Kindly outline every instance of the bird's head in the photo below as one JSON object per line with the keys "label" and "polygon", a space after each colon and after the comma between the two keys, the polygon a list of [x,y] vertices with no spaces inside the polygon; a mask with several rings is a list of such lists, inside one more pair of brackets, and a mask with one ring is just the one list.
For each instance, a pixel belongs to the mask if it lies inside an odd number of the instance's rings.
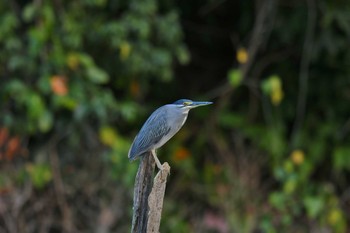
{"label": "bird's head", "polygon": [[194,101],[187,99],[181,99],[174,102],[173,105],[175,105],[179,108],[185,110],[189,110],[193,108],[200,107],[198,106],[203,106],[208,105],[213,103],[211,102],[195,101]]}

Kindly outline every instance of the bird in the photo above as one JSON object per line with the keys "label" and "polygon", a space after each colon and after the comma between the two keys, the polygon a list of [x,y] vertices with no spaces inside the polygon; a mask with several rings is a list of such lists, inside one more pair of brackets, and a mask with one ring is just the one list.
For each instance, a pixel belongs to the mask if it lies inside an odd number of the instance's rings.
{"label": "bird", "polygon": [[139,132],[134,139],[132,144],[129,150],[128,155],[129,160],[132,161],[140,157],[144,156],[148,153],[151,152],[159,169],[162,170],[162,166],[158,158],[157,158],[155,150],[161,147],[175,135],[181,128],[184,124],[188,116],[189,111],[194,108],[211,104],[214,102],[194,101],[187,99],[180,99],[171,104],[167,104],[156,109],[149,117],[146,121],[141,128]]}

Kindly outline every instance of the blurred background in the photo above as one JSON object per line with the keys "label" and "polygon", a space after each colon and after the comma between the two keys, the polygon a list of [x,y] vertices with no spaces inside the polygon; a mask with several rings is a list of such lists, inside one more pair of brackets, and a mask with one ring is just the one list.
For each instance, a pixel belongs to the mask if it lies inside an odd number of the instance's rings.
{"label": "blurred background", "polygon": [[139,160],[129,163],[127,155],[130,144],[145,120],[158,107],[182,98],[206,101],[214,101],[214,105],[193,110],[181,131],[158,152],[159,160],[169,162],[172,169],[167,186],[160,232],[249,233],[304,233],[349,233],[350,207],[350,78],[350,2],[345,0],[255,0],[170,0],[166,1],[88,0],[70,1],[64,0],[42,1],[9,0],[0,2],[0,233],[91,232],[130,232],[132,209],[133,186]]}

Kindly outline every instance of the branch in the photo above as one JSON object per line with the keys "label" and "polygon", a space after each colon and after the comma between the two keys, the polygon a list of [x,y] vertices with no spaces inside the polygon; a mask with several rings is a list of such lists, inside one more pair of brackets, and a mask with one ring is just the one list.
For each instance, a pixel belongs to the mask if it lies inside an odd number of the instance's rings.
{"label": "branch", "polygon": [[296,112],[296,118],[293,126],[292,135],[291,133],[292,147],[294,143],[295,145],[296,136],[300,129],[304,120],[304,117],[306,108],[307,94],[309,74],[309,64],[310,64],[313,47],[314,36],[315,32],[314,31],[316,24],[316,20],[317,16],[316,11],[316,5],[315,0],[308,0],[307,2],[308,12],[305,38],[303,46],[303,51],[300,65],[299,76],[299,92],[297,105]]}
{"label": "branch", "polygon": [[[248,73],[251,72],[252,67],[256,61],[258,53],[267,41],[271,33],[273,26],[273,20],[275,16],[276,0],[269,0],[267,1],[263,1],[257,8],[256,17],[249,44],[247,48],[248,53],[249,57],[247,62],[239,66],[239,70],[241,71],[242,75],[242,82],[246,84],[248,77]],[[205,95],[211,98],[215,98],[219,96],[221,98],[215,103],[224,102],[219,106],[216,109],[220,110],[224,107],[229,100],[234,90],[231,84],[227,80],[223,85],[216,88]]]}
{"label": "branch", "polygon": [[262,5],[256,6],[259,10],[256,17],[254,26],[248,49],[249,58],[247,62],[243,64],[241,64],[240,69],[242,73],[243,80],[245,80],[250,70],[256,59],[257,54],[263,45],[268,39],[271,33],[273,26],[273,22],[271,22],[275,15],[274,11],[276,3],[276,0],[270,0],[263,3],[257,2]]}
{"label": "branch", "polygon": [[55,195],[57,199],[58,206],[62,214],[62,219],[63,217],[62,223],[64,231],[69,233],[70,232],[76,232],[76,230],[73,223],[73,215],[71,210],[67,202],[65,195],[65,189],[60,170],[60,163],[56,148],[57,138],[55,137],[50,141],[49,156],[52,170]]}

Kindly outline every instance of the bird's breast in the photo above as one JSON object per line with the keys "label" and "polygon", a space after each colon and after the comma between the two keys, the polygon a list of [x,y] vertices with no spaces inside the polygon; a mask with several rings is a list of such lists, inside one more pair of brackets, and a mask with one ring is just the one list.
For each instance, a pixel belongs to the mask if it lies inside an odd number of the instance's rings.
{"label": "bird's breast", "polygon": [[174,136],[181,128],[184,124],[187,118],[188,114],[184,114],[179,117],[181,115],[173,116],[171,123],[169,123],[169,126],[171,129],[168,134],[164,135],[164,136],[157,144],[156,142],[155,149],[161,148],[160,147],[162,146]]}

